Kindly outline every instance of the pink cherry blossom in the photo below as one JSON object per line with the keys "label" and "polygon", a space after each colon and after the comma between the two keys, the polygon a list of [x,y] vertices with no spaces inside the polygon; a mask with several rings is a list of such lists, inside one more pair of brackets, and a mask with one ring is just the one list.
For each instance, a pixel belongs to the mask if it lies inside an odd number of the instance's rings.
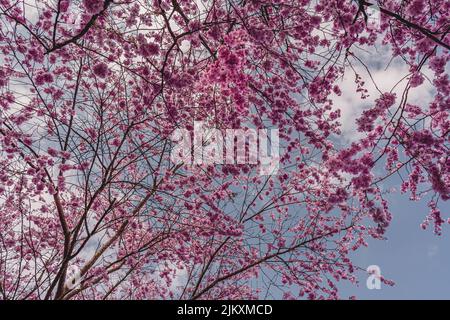
{"label": "pink cherry blossom", "polygon": [[106,63],[101,62],[96,64],[93,67],[93,73],[100,78],[106,78],[109,72],[109,71],[108,67]]}
{"label": "pink cherry blossom", "polygon": [[[426,201],[429,212],[410,212],[424,222],[419,226],[438,235],[448,232],[450,191],[449,122],[450,82],[448,72],[450,37],[448,33],[449,2],[444,0],[380,1],[379,19],[374,22],[367,1],[332,0],[258,1],[203,0],[119,1],[104,0],[60,1],[40,0],[32,2],[1,0],[0,11],[0,299],[255,299],[273,295],[287,299],[340,299],[339,282],[354,284],[364,275],[353,256],[372,239],[383,241],[397,212],[390,206],[394,191],[391,184],[412,201]],[[225,161],[216,165],[172,161],[171,153],[195,153],[194,147],[178,150],[172,134],[181,129],[185,140],[194,140],[197,121],[216,133],[239,132],[230,139],[232,156],[241,144],[249,150],[263,143],[238,140],[253,130],[279,130],[278,174],[259,174],[260,163]],[[215,140],[207,136],[199,138],[195,147],[214,146]],[[72,270],[79,270],[80,286],[70,286]],[[267,132],[268,144],[274,143]]]}
{"label": "pink cherry blossom", "polygon": [[97,14],[102,10],[104,5],[104,1],[102,0],[83,0],[83,4],[87,12],[91,14]]}

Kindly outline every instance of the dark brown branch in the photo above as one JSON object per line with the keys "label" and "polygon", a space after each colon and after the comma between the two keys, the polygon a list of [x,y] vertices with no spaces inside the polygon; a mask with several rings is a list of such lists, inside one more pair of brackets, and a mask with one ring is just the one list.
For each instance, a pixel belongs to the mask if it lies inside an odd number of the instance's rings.
{"label": "dark brown branch", "polygon": [[[436,43],[442,46],[448,50],[450,50],[450,45],[445,43],[440,39],[433,34],[433,32],[412,22],[407,20],[398,14],[388,10],[380,6],[379,7],[380,11],[384,14],[393,18],[394,18],[401,23],[411,29],[418,31]],[[354,20],[355,23],[360,13],[362,13],[366,22],[367,22],[367,15],[364,8],[366,6],[372,6],[375,4],[362,0],[358,0],[358,10]],[[448,27],[446,31],[442,33],[445,35],[449,31],[450,27]]]}
{"label": "dark brown branch", "polygon": [[65,46],[71,43],[74,43],[83,37],[90,29],[95,23],[99,16],[100,16],[106,11],[109,6],[113,1],[111,0],[105,0],[103,7],[103,9],[98,13],[93,15],[89,21],[80,32],[75,36],[61,43],[57,44],[56,44],[51,48],[46,51],[46,55]]}

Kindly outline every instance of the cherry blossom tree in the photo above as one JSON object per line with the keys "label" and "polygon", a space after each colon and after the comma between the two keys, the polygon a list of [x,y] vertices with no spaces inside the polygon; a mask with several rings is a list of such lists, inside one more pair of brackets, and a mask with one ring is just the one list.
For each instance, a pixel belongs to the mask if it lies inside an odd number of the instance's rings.
{"label": "cherry blossom tree", "polygon": [[[424,228],[431,224],[439,235],[447,218],[441,210],[450,197],[449,119],[450,85],[446,66],[449,59],[450,3],[445,0],[358,0],[0,0],[0,299],[168,299],[339,298],[338,281],[356,282],[359,266],[353,264],[349,256],[370,238],[382,239],[392,217],[384,185],[388,181],[400,181],[401,192],[410,194],[412,201],[429,201],[430,213],[424,213]],[[191,165],[169,161],[174,142],[170,136],[177,127],[192,130],[194,121],[202,121],[214,129],[278,128],[280,135],[280,168],[276,175],[259,175],[255,164]],[[375,48],[389,52],[390,57],[410,70],[391,91],[380,91],[372,76],[375,67],[361,57],[367,52],[375,54]],[[375,102],[361,109],[352,123],[359,135],[347,144],[343,138],[341,112],[351,106],[335,104],[335,97],[347,92],[339,80],[349,75],[355,78],[354,105],[360,105],[371,96]],[[432,86],[432,101],[414,105],[408,96],[423,85]],[[374,24],[369,13],[377,5],[379,20]]]}

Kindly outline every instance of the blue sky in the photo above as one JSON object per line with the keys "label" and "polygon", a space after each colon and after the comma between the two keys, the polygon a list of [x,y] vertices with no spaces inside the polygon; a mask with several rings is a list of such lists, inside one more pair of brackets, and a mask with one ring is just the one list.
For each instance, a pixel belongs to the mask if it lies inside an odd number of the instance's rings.
{"label": "blue sky", "polygon": [[[433,232],[431,224],[428,230],[421,230],[420,225],[428,211],[426,201],[412,202],[408,200],[408,196],[395,193],[390,196],[391,208],[393,215],[393,220],[386,235],[389,240],[383,241],[369,239],[369,247],[358,250],[353,256],[353,260],[356,265],[366,268],[370,265],[378,265],[383,276],[396,282],[393,287],[382,284],[380,290],[369,290],[366,286],[366,277],[361,274],[359,286],[354,286],[347,284],[341,284],[341,297],[344,299],[355,294],[357,299],[450,299],[450,250],[448,245],[450,237],[450,225],[443,226],[443,234],[437,237]],[[444,216],[448,217],[450,210],[450,203],[442,203],[441,210]]]}

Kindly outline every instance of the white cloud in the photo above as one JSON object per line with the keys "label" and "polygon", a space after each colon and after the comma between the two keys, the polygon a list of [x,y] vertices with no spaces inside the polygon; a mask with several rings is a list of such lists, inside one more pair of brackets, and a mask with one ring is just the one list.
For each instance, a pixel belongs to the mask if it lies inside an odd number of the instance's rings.
{"label": "white cloud", "polygon": [[[410,74],[408,66],[399,56],[391,61],[392,54],[388,48],[383,51],[371,54],[363,51],[354,51],[358,58],[365,63],[372,76],[372,80],[366,68],[355,58],[349,57],[354,69],[347,67],[344,78],[338,83],[342,92],[341,97],[333,94],[332,98],[334,102],[335,107],[341,109],[341,115],[342,131],[344,139],[348,142],[355,141],[364,135],[357,131],[357,127],[355,121],[365,109],[373,105],[375,101],[380,95],[377,88],[382,92],[392,92],[397,94],[397,103],[393,108],[397,107],[408,80],[408,75]],[[427,80],[420,86],[410,90],[407,102],[421,106],[426,106],[432,99],[434,94],[432,85],[428,79],[432,79],[432,72],[428,67],[424,66],[422,71]],[[365,87],[368,91],[369,97],[365,99],[361,99],[360,94],[356,92],[357,86],[355,82],[355,70],[365,81]]]}

